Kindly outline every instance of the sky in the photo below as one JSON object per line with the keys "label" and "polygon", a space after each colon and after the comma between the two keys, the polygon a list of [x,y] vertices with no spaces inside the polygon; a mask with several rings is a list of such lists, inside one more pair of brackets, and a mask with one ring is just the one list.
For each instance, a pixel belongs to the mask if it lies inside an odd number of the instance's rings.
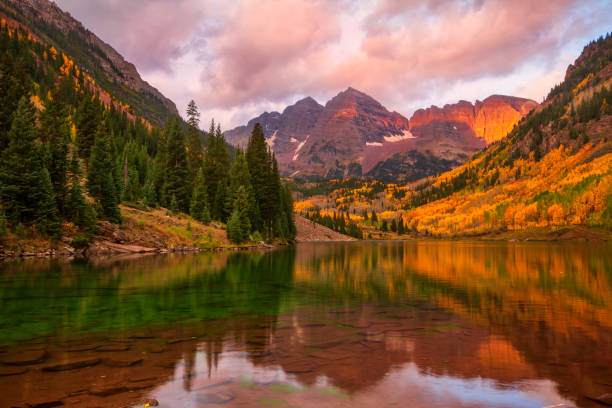
{"label": "sky", "polygon": [[143,78],[176,103],[180,113],[192,98],[199,107],[203,124],[214,118],[225,129],[231,129],[266,111],[279,111],[308,95],[323,104],[339,92],[351,86],[372,96],[390,110],[394,110],[409,118],[415,109],[465,100],[483,99],[494,93],[526,97],[541,102],[552,86],[562,81],[567,66],[573,62],[587,43],[612,29],[612,2],[606,0],[224,0],[55,0],[57,4],[135,65]]}

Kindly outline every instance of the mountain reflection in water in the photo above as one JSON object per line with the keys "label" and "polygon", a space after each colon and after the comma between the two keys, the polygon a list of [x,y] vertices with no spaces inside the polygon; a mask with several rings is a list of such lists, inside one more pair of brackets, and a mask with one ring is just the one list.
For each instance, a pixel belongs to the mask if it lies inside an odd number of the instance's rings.
{"label": "mountain reflection in water", "polygon": [[154,398],[163,406],[400,406],[539,407],[548,406],[601,406],[590,398],[612,392],[612,247],[599,244],[442,242],[356,242],[331,244],[306,244],[270,252],[151,256],[80,261],[49,261],[9,262],[0,264],[0,406],[22,406],[57,403],[72,406],[123,406]]}

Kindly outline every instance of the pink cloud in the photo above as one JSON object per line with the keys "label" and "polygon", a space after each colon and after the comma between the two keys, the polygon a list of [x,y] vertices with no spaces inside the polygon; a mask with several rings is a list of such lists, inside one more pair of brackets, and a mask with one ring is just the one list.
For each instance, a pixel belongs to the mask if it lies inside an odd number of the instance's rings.
{"label": "pink cloud", "polygon": [[127,1],[111,0],[86,1],[78,0],[56,0],[59,6],[68,11],[102,39],[108,42],[122,54],[136,64],[140,70],[160,69],[169,71],[173,60],[186,52],[190,41],[204,20],[208,6],[206,2],[195,0],[131,0]]}
{"label": "pink cloud", "polygon": [[[174,98],[180,107],[193,97],[203,109],[213,112],[226,112],[225,117],[237,117],[241,111],[267,110],[310,94],[321,101],[350,85],[373,96],[390,108],[409,114],[406,110],[415,100],[440,103],[440,93],[450,89],[472,90],[468,84],[490,83],[482,79],[517,80],[517,72],[532,72],[532,76],[511,87],[504,83],[503,89],[521,89],[520,85],[531,83],[545,72],[560,71],[561,55],[568,52],[567,44],[580,39],[571,49],[572,56],[581,44],[608,24],[612,11],[606,0],[560,0],[548,1],[514,0],[387,0],[367,2],[344,0],[238,0],[230,2],[215,0],[58,0],[59,5],[68,10],[137,65],[143,73],[157,80],[161,91]],[[456,95],[456,100],[487,96],[499,90],[495,89],[473,90],[472,95]],[[541,89],[534,83],[529,86],[530,93]],[[538,70],[525,69],[526,64],[537,65]]]}
{"label": "pink cloud", "polygon": [[325,0],[287,0],[280,2],[272,0],[244,0],[237,9],[226,16],[223,30],[208,40],[215,60],[206,70],[203,77],[206,94],[205,98],[213,103],[228,106],[244,103],[263,98],[273,100],[313,86],[322,62],[331,60],[331,45],[339,39],[341,32],[338,19],[337,2]]}

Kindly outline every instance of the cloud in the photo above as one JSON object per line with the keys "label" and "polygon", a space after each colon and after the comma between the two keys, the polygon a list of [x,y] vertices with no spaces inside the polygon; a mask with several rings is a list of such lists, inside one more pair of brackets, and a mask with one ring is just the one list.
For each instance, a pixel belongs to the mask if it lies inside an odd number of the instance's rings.
{"label": "cloud", "polygon": [[58,5],[63,9],[68,11],[102,39],[108,42],[122,54],[136,64],[139,69],[145,71],[159,69],[171,72],[172,61],[188,51],[191,42],[205,20],[206,11],[210,7],[207,2],[195,0],[103,0],[93,1],[71,0],[57,0]]}
{"label": "cloud", "polygon": [[316,88],[321,63],[332,60],[333,45],[340,40],[341,31],[338,16],[338,2],[326,0],[285,0],[281,2],[273,0],[244,0],[236,9],[226,15],[223,28],[209,37],[210,54],[215,58],[202,75],[204,86],[204,98],[211,103],[226,107],[262,100],[277,100],[304,90]]}
{"label": "cloud", "polygon": [[464,99],[482,98],[503,91],[521,91],[540,100],[565,66],[567,54],[575,55],[587,41],[603,33],[612,16],[612,9],[606,0],[563,0],[547,1],[513,0],[373,0],[356,2],[348,0],[239,0],[228,2],[217,0],[58,0],[59,5],[69,11],[135,64],[144,77],[183,108],[192,97],[201,106],[204,116],[214,114],[229,126],[239,125],[247,113],[275,109],[308,95],[322,101],[350,85],[371,95],[388,107],[409,116],[416,103],[439,104]]}

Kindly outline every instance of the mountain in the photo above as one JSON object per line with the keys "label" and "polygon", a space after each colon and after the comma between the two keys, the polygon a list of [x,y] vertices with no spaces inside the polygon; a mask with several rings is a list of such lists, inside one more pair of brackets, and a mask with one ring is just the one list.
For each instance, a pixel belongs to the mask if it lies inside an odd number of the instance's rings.
{"label": "mountain", "polygon": [[463,101],[453,105],[418,110],[410,120],[398,113],[389,111],[377,101],[364,93],[349,87],[322,106],[313,99],[308,97],[285,109],[283,113],[267,112],[249,121],[247,125],[226,132],[227,142],[240,146],[245,146],[255,122],[261,124],[269,145],[276,154],[282,173],[288,176],[304,178],[380,177],[385,180],[411,180],[444,172],[464,162],[471,154],[507,134],[517,122],[538,104],[534,101],[515,97],[495,95],[475,104]]}
{"label": "mountain", "polygon": [[7,21],[9,25],[25,27],[38,40],[52,45],[66,54],[87,74],[93,78],[99,86],[121,102],[131,114],[137,115],[155,124],[162,124],[169,115],[179,115],[175,104],[141,78],[133,64],[127,61],[111,46],[103,41],[77,21],[68,13],[63,11],[53,2],[46,0],[7,0],[0,3],[0,16]]}

